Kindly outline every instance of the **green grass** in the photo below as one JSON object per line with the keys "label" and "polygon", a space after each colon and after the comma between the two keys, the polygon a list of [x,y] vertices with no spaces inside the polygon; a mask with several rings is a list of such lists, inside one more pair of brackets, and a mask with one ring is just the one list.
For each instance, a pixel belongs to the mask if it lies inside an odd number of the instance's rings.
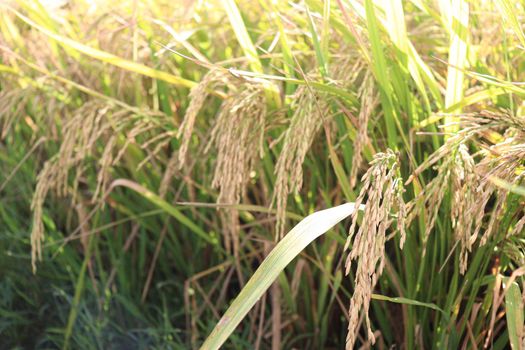
{"label": "green grass", "polygon": [[[378,152],[395,151],[404,188],[403,201],[411,204],[404,248],[400,250],[398,204],[389,208],[387,217],[393,220],[385,245],[384,268],[371,292],[369,314],[377,348],[474,349],[483,347],[519,349],[523,341],[523,267],[525,263],[524,197],[525,120],[523,80],[525,39],[520,21],[525,14],[524,2],[307,0],[299,2],[227,0],[216,2],[123,1],[117,4],[72,2],[58,9],[31,0],[14,0],[0,7],[0,348],[160,348],[164,349],[215,348],[224,342],[224,348],[340,349],[345,348],[350,300],[355,291],[356,264],[344,275],[349,221],[332,215],[340,204],[355,202],[363,186],[360,179]],[[255,87],[264,95],[265,110],[262,149],[253,160],[244,193],[233,203],[217,203],[223,189],[211,186],[219,157],[217,144],[207,148],[216,120],[228,105],[245,91]],[[286,133],[296,115],[306,118],[321,113],[318,132],[308,141],[299,132],[289,136],[298,151],[307,146],[306,158],[291,156],[290,172],[302,171],[302,189],[285,197],[286,211],[280,214],[273,205],[277,161],[288,149],[283,146]],[[208,95],[196,117],[185,165],[172,164],[182,141],[176,137],[190,104],[190,93],[212,68],[219,72],[220,80],[203,88]],[[324,209],[326,218],[314,214],[329,232],[313,241],[301,220]],[[43,225],[42,258],[31,271],[31,237],[40,221]],[[40,216],[31,203],[41,181],[51,181]],[[284,214],[288,235],[278,243],[275,218]],[[239,252],[228,251],[224,238],[225,232],[238,234]],[[356,348],[369,343],[364,321],[358,328]],[[462,231],[480,219],[478,236],[463,239]],[[46,164],[61,164],[52,175],[37,178]],[[295,93],[304,89],[313,103],[300,105]],[[376,99],[365,126],[366,140],[361,133],[363,113]],[[362,162],[355,164],[356,144],[362,141]],[[85,123],[71,129],[69,122],[80,115]],[[354,166],[359,177],[354,188],[349,183]],[[171,171],[167,194],[158,191]],[[428,237],[424,234],[432,219],[434,205],[436,218]],[[369,93],[363,93],[367,76],[373,80]],[[239,149],[229,159],[247,154]],[[102,114],[90,122],[93,110]],[[308,107],[309,113],[294,113]]]}

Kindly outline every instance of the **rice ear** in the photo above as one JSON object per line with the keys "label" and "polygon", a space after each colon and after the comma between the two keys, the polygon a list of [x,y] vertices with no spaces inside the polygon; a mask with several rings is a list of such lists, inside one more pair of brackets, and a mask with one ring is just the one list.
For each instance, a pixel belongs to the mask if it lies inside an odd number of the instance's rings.
{"label": "rice ear", "polygon": [[400,244],[402,248],[405,238],[405,222],[406,210],[402,195],[404,190],[402,186],[402,180],[399,176],[399,166],[397,157],[390,149],[386,152],[376,154],[362,180],[363,186],[356,201],[356,207],[366,200],[363,219],[359,228],[357,230],[357,212],[353,213],[351,217],[352,221],[347,240],[345,250],[352,246],[346,261],[346,275],[350,272],[353,260],[357,264],[356,269],[354,291],[350,302],[348,331],[346,341],[346,349],[353,349],[358,332],[360,315],[364,316],[369,341],[373,344],[376,340],[371,328],[368,313],[372,291],[383,271],[384,265],[385,244],[387,240],[386,232],[390,227],[393,221],[391,216],[396,210],[398,219],[396,229],[400,235]]}
{"label": "rice ear", "polygon": [[[250,174],[263,149],[264,134],[266,126],[267,106],[264,87],[256,84],[247,83],[239,86],[239,91],[223,101],[221,108],[211,132],[210,139],[206,147],[206,152],[215,148],[217,155],[212,183],[213,187],[219,189],[219,195],[217,199],[218,204],[238,204],[245,195],[247,183],[250,179]],[[226,236],[225,241],[227,249],[233,249],[234,254],[238,252],[238,212],[230,209],[228,213],[222,214]]]}
{"label": "rice ear", "polygon": [[370,117],[378,103],[379,100],[377,94],[374,93],[374,83],[373,76],[369,73],[365,78],[359,93],[361,101],[361,108],[358,117],[357,136],[354,142],[354,146],[350,178],[350,187],[354,189],[357,179],[357,175],[361,165],[363,157],[363,151],[366,145],[369,141],[368,134],[368,126]]}
{"label": "rice ear", "polygon": [[[42,248],[41,243],[44,239],[43,208],[49,192],[53,191],[59,196],[64,197],[70,194],[73,207],[77,199],[77,190],[78,184],[87,166],[85,160],[94,155],[99,155],[99,160],[95,166],[96,185],[90,200],[93,205],[102,199],[110,181],[110,169],[122,158],[130,139],[134,139],[140,135],[147,137],[147,132],[159,128],[160,115],[146,111],[138,117],[127,110],[117,110],[112,106],[103,103],[91,101],[76,110],[72,118],[64,123],[62,130],[61,143],[57,154],[45,162],[42,169],[37,177],[37,182],[31,205],[33,212],[33,224],[31,232],[32,262],[33,271],[36,271],[36,262],[42,259]],[[128,139],[122,148],[118,151],[118,134],[131,128]],[[145,141],[145,144],[153,144],[157,142],[161,144],[166,140],[154,138],[153,142]],[[157,117],[156,122],[149,118],[150,114]],[[99,147],[103,142],[102,153],[98,154]],[[112,155],[116,153],[116,158]]]}
{"label": "rice ear", "polygon": [[[426,224],[423,242],[423,256],[426,252],[426,243],[438,216],[440,206],[446,193],[451,194],[451,216],[454,232],[454,237],[460,247],[460,271],[463,275],[468,267],[468,257],[477,242],[481,245],[485,245],[495,232],[500,218],[504,215],[508,194],[507,190],[498,188],[490,181],[491,177],[502,179],[510,183],[519,184],[521,180],[518,169],[525,156],[524,120],[505,112],[484,111],[478,114],[467,114],[460,117],[461,127],[456,134],[447,139],[443,145],[415,170],[411,178],[441,161],[437,168],[437,174],[423,189],[419,196],[412,201],[407,219],[408,225],[418,213],[422,203]],[[497,130],[502,130],[505,136],[502,141],[475,155],[470,154],[466,144]],[[494,198],[494,205],[489,204]],[[476,161],[475,156],[480,157]]]}
{"label": "rice ear", "polygon": [[220,85],[225,85],[229,82],[223,72],[217,69],[211,69],[196,86],[191,89],[189,96],[189,100],[190,102],[185,114],[183,121],[178,130],[177,137],[181,139],[181,144],[178,153],[178,168],[182,169],[186,162],[186,157],[197,116],[199,112],[202,108],[206,99],[209,95],[210,88]]}
{"label": "rice ear", "polygon": [[325,98],[317,95],[307,86],[302,86],[297,91],[295,97],[295,110],[290,122],[289,126],[285,133],[283,146],[275,167],[276,179],[274,192],[272,202],[276,204],[277,213],[276,216],[276,237],[281,238],[284,232],[285,224],[285,215],[288,197],[291,192],[296,193],[301,189],[303,180],[303,173],[302,166],[307,153],[309,150],[315,136],[323,124],[325,119],[329,112],[328,104]]}

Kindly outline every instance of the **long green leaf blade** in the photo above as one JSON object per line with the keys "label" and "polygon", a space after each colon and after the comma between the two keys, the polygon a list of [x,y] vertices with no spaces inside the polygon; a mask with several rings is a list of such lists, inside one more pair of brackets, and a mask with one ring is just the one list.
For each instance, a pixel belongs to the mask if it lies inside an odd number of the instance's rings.
{"label": "long green leaf blade", "polygon": [[292,229],[276,246],[264,260],[215,327],[200,349],[207,350],[220,348],[244,317],[260,298],[289,263],[309,244],[355,211],[354,203],[347,203],[336,207],[316,212],[308,216]]}
{"label": "long green leaf blade", "polygon": [[[469,17],[469,5],[465,0],[460,0],[453,3],[448,4],[447,1],[442,1],[448,5],[443,6],[444,16],[448,17],[448,23],[451,40],[449,52],[447,78],[447,83],[445,99],[445,108],[458,104],[463,99],[464,83],[464,70],[467,65],[468,31]],[[453,132],[458,129],[458,125],[448,125],[445,132]],[[445,119],[445,124],[449,124],[457,121],[457,117],[449,117]],[[461,113],[460,108],[452,113]]]}
{"label": "long green leaf blade", "polygon": [[523,335],[524,325],[524,307],[521,292],[519,286],[516,282],[511,282],[513,283],[509,286],[505,295],[505,304],[508,334],[511,347],[514,350],[522,349],[521,344],[524,334]]}

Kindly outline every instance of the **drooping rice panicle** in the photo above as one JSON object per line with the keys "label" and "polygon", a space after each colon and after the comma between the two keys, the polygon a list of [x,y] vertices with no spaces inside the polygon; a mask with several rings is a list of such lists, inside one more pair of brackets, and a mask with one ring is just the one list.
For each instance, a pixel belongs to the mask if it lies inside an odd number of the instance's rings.
{"label": "drooping rice panicle", "polygon": [[353,261],[356,265],[354,290],[350,302],[349,313],[350,317],[346,342],[346,349],[353,349],[357,338],[360,316],[363,315],[369,340],[374,345],[375,337],[372,331],[369,316],[369,308],[372,291],[383,271],[385,262],[385,246],[387,239],[386,233],[393,221],[392,215],[397,210],[397,229],[401,235],[400,242],[401,248],[406,238],[404,225],[405,219],[405,204],[402,198],[403,189],[402,181],[399,177],[399,167],[396,155],[389,149],[386,153],[379,153],[374,156],[374,160],[370,163],[370,167],[361,180],[363,186],[356,201],[356,206],[366,202],[362,221],[357,229],[357,211],[353,213],[351,217],[352,221],[345,248],[352,247],[346,261],[346,275],[350,272]]}
{"label": "drooping rice panicle", "polygon": [[273,199],[276,204],[277,213],[276,236],[281,237],[284,232],[285,220],[285,214],[289,193],[296,193],[301,189],[303,181],[303,162],[317,132],[321,127],[329,112],[327,102],[322,96],[318,96],[307,86],[298,87],[294,100],[295,110],[285,134],[281,154],[280,154],[275,167],[276,178]]}

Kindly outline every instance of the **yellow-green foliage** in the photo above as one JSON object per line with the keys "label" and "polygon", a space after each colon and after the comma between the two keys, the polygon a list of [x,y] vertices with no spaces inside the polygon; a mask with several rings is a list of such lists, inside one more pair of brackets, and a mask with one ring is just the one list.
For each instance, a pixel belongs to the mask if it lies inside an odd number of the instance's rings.
{"label": "yellow-green foliage", "polygon": [[[525,4],[521,1],[340,0],[90,1],[8,0],[0,4],[0,272],[0,332],[4,347],[51,348],[231,348],[313,349],[353,347],[458,349],[469,348],[519,349],[524,346],[523,307],[525,251],[524,180],[525,175],[524,32]],[[349,224],[337,224],[350,215]]]}

